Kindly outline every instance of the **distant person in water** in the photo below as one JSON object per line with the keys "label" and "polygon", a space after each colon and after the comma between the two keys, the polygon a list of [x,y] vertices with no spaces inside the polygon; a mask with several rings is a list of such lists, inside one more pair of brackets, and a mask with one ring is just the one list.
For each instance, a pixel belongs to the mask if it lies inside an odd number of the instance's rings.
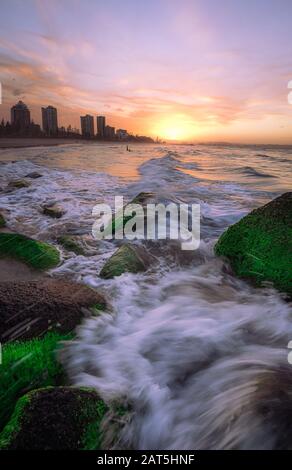
{"label": "distant person in water", "polygon": [[126,150],[129,152],[131,152],[131,151],[128,145],[127,146]]}

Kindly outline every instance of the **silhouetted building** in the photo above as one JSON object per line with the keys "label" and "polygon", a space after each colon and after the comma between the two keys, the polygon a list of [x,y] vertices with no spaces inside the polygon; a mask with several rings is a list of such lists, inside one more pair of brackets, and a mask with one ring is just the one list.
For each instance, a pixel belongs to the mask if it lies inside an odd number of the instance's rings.
{"label": "silhouetted building", "polygon": [[94,135],[94,121],[93,116],[87,115],[80,117],[81,121],[81,128],[82,136],[87,137],[93,137]]}
{"label": "silhouetted building", "polygon": [[29,126],[27,130],[26,134],[31,137],[40,137],[42,134],[41,128],[39,124],[36,124],[32,121]]}
{"label": "silhouetted building", "polygon": [[80,135],[79,129],[75,128],[72,127],[71,124],[67,127],[67,135],[70,136],[75,136]]}
{"label": "silhouetted building", "polygon": [[[56,135],[64,137],[80,139],[82,133],[82,137],[91,138],[95,138],[94,125],[94,117],[90,115],[80,116],[81,124],[81,135],[79,129],[73,128],[70,124],[67,128],[63,127],[58,128],[57,108],[50,106],[41,108],[42,114],[42,122],[43,132],[39,125],[34,123],[31,119],[29,108],[21,100],[11,108],[11,122],[0,121],[0,137],[10,136],[11,137],[41,137],[45,135],[50,136]],[[97,138],[109,140],[117,140],[133,142],[154,142],[150,137],[128,134],[127,130],[118,128],[116,132],[114,127],[106,125],[106,116],[97,116]]]}
{"label": "silhouetted building", "polygon": [[62,126],[58,128],[58,136],[61,137],[65,137],[66,135],[66,130],[64,126]]}
{"label": "silhouetted building", "polygon": [[128,130],[122,129],[117,129],[116,134],[117,138],[121,140],[127,139],[129,135],[127,131]]}
{"label": "silhouetted building", "polygon": [[23,131],[27,129],[30,125],[30,112],[27,106],[21,101],[18,102],[18,103],[11,108],[11,126],[18,131]]}
{"label": "silhouetted building", "polygon": [[49,106],[45,108],[42,108],[42,120],[43,130],[47,136],[56,135],[58,132],[57,110],[57,109],[53,106]]}
{"label": "silhouetted building", "polygon": [[105,125],[104,136],[105,138],[110,139],[114,139],[115,137],[115,127],[114,127],[107,125],[106,127]]}
{"label": "silhouetted building", "polygon": [[7,121],[5,124],[4,119],[2,119],[0,126],[0,137],[9,136],[11,136],[12,132],[12,127],[10,123],[10,122]]}
{"label": "silhouetted building", "polygon": [[106,119],[105,116],[97,116],[97,135],[102,138],[106,136],[105,135]]}
{"label": "silhouetted building", "polygon": [[69,124],[67,128],[66,128],[63,126],[59,127],[58,130],[58,136],[61,137],[76,138],[80,138],[80,133],[79,129],[75,128],[70,125]]}

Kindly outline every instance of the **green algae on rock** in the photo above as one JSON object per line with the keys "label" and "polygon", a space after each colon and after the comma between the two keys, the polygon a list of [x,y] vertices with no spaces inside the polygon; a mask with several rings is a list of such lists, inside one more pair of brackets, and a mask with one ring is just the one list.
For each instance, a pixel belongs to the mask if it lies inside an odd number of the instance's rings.
{"label": "green algae on rock", "polygon": [[154,197],[154,193],[150,192],[140,192],[137,196],[136,195],[130,203],[131,204],[139,204],[143,205],[144,204],[150,199]]}
{"label": "green algae on rock", "polygon": [[43,214],[49,216],[53,218],[60,218],[65,214],[65,210],[57,204],[50,204],[52,205],[47,205],[43,206]]}
{"label": "green algae on rock", "polygon": [[[125,227],[126,223],[133,218],[133,214],[129,215],[125,215],[124,212],[125,208],[129,205],[136,204],[142,205],[143,206],[149,199],[153,198],[154,194],[149,192],[141,192],[131,200],[128,204],[124,205],[123,210],[122,210],[114,215],[112,221],[111,228],[112,234]],[[105,230],[105,234],[110,232],[110,227],[106,227]]]}
{"label": "green algae on rock", "polygon": [[9,343],[3,346],[1,371],[0,378],[0,401],[1,405],[0,412],[0,430],[5,425],[12,412],[16,402],[22,395],[30,390],[46,386],[62,384],[65,376],[62,366],[58,362],[56,358],[56,352],[59,347],[59,341],[70,340],[74,335],[62,335],[55,333],[50,333],[41,339],[34,339],[29,341]]}
{"label": "green algae on rock", "polygon": [[30,186],[30,183],[24,180],[19,179],[21,180],[16,180],[10,181],[7,188],[10,190],[17,189],[26,188]]}
{"label": "green algae on rock", "polygon": [[76,255],[80,255],[84,256],[86,254],[84,249],[81,245],[73,236],[68,235],[64,235],[57,238],[57,242],[67,250],[67,251],[75,253]]}
{"label": "green algae on rock", "polygon": [[20,260],[35,269],[39,269],[43,270],[52,268],[58,265],[60,261],[60,255],[58,250],[54,247],[44,242],[38,241],[17,233],[0,233],[0,257],[11,257]]}
{"label": "green algae on rock", "polygon": [[49,387],[38,390],[34,390],[22,397],[18,402],[12,417],[0,435],[0,449],[23,450],[90,450],[99,449],[101,445],[102,435],[100,428],[101,420],[108,409],[95,390],[86,388],[58,387]]}
{"label": "green algae on rock", "polygon": [[145,248],[141,246],[135,245],[124,244],[109,258],[103,267],[100,273],[100,277],[105,279],[109,279],[122,274],[126,272],[136,273],[142,271],[146,271],[150,265],[152,256],[147,252]]}
{"label": "green algae on rock", "polygon": [[238,222],[227,229],[220,238],[215,247],[215,254],[226,257],[230,262],[232,268],[237,275],[243,278],[252,279],[257,285],[261,285],[265,281],[271,281],[276,288],[285,293],[292,294],[292,192],[282,195],[264,206],[253,211]]}
{"label": "green algae on rock", "polygon": [[92,306],[90,310],[91,310],[93,316],[97,316],[101,314],[105,309],[109,310],[110,307],[104,303],[98,303],[93,306]]}

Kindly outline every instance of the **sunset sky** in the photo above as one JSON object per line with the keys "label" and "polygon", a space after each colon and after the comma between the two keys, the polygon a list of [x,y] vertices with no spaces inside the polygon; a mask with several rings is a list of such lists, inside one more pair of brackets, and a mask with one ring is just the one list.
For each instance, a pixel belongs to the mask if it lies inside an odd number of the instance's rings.
{"label": "sunset sky", "polygon": [[287,104],[288,83],[292,78],[292,0],[286,0],[47,0],[1,0],[0,5],[0,77],[3,93],[3,103],[0,107],[0,117],[9,118],[9,107],[21,98],[30,107],[34,120],[40,123],[40,106],[52,104],[58,108],[60,125],[73,125],[80,128],[79,114],[105,114],[109,124],[137,133],[174,140],[201,141],[233,141],[251,143],[292,143],[292,105]]}

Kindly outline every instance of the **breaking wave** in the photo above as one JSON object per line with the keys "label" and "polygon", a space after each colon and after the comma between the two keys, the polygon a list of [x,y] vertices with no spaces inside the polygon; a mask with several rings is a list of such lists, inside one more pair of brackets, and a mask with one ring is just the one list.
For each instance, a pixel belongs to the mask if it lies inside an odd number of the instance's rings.
{"label": "breaking wave", "polygon": [[[105,401],[115,401],[127,410],[118,427],[119,432],[111,434],[112,426],[105,420],[105,447],[147,449],[258,449],[291,448],[292,387],[291,370],[287,360],[287,344],[292,338],[291,305],[270,287],[255,289],[233,276],[228,265],[213,255],[213,245],[224,230],[254,208],[263,204],[291,188],[291,155],[273,149],[268,171],[262,153],[256,148],[229,146],[133,146],[130,154],[117,145],[101,146],[93,144],[89,146],[70,145],[47,149],[20,149],[1,153],[3,162],[0,175],[1,207],[10,228],[55,243],[56,235],[70,233],[80,236],[88,248],[87,257],[63,251],[63,264],[49,273],[54,277],[66,276],[102,290],[112,303],[111,311],[87,320],[78,330],[76,339],[64,348],[63,360],[73,385],[94,386]],[[151,191],[158,202],[176,202],[201,203],[201,246],[195,253],[182,253],[174,242],[156,246],[158,263],[145,273],[127,274],[105,281],[98,276],[105,259],[117,249],[115,243],[93,241],[91,235],[93,206],[99,202],[112,203],[114,196],[122,194],[127,202],[142,191]],[[8,193],[5,188],[11,179],[24,178],[30,171],[38,171],[43,177],[31,181],[28,187]],[[55,201],[63,206],[66,214],[60,219],[50,219],[42,214],[42,204]]]}

